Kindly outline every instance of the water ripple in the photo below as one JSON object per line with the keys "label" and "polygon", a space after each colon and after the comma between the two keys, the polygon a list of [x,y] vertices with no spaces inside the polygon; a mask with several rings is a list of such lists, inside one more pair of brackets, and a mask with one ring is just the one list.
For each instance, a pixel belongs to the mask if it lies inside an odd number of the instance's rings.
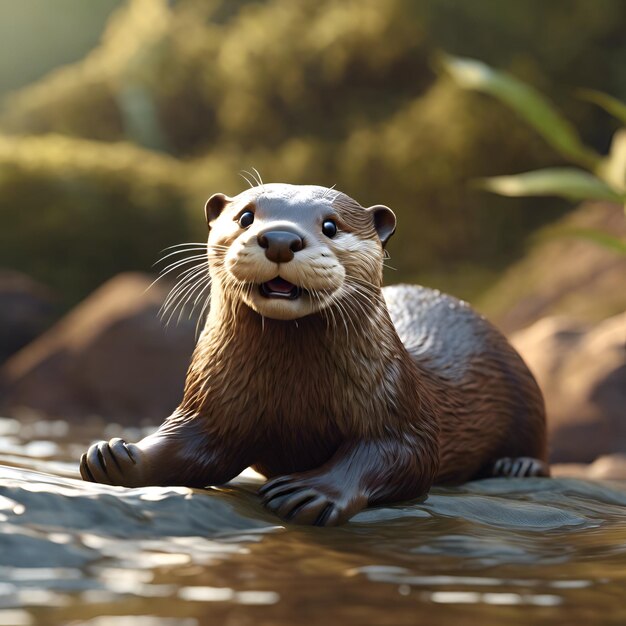
{"label": "water ripple", "polygon": [[526,624],[535,621],[545,624],[574,623],[583,614],[589,623],[626,624],[623,596],[626,580],[626,485],[565,479],[485,480],[450,489],[434,489],[426,500],[364,511],[342,528],[322,529],[285,525],[263,509],[254,493],[259,481],[249,474],[225,489],[147,488],[131,490],[79,481],[75,458],[91,439],[59,423],[23,427],[14,420],[0,420],[0,624],[87,624],[91,626],[194,626],[206,623],[253,623],[262,626],[282,626],[339,623],[349,626],[454,623],[471,607],[472,620],[490,626]]}

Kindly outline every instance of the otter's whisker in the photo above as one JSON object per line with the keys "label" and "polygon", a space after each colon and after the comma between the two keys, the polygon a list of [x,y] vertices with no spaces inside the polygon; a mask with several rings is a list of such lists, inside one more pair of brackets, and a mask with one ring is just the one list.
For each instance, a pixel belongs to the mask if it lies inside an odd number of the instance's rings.
{"label": "otter's whisker", "polygon": [[207,245],[206,241],[202,242],[186,242],[177,244],[170,246],[169,246],[161,250],[160,252],[164,252],[168,250],[185,246],[201,246],[203,247]]}
{"label": "otter's whisker", "polygon": [[[192,311],[190,315],[190,317],[201,299],[202,299],[202,294],[204,290],[204,287],[203,289],[196,297],[194,301]],[[206,285],[210,285],[212,279],[209,273],[208,275],[209,279]]]}
{"label": "otter's whisker", "polygon": [[230,314],[232,319],[235,320],[237,316],[238,310],[242,303],[242,298],[243,292],[246,287],[246,283],[244,283],[230,279],[228,289],[234,294],[229,299]]}
{"label": "otter's whisker", "polygon": [[[314,299],[318,304],[319,311],[321,311],[325,308],[322,303],[321,296],[315,291],[309,291],[309,293]],[[300,269],[296,266],[295,270],[297,283],[301,285],[303,283]],[[329,318],[325,314],[325,318],[328,328],[329,322]]]}
{"label": "otter's whisker", "polygon": [[[203,266],[199,267],[195,266],[185,271],[181,276],[187,274],[184,279],[179,281],[170,292],[161,307],[160,314],[162,318],[173,304],[182,297],[183,293],[189,285],[193,285],[196,280],[206,271],[208,276],[207,268]],[[179,306],[177,304],[174,310]]]}
{"label": "otter's whisker", "polygon": [[188,318],[190,321],[198,301],[198,297],[206,288],[210,283],[210,277],[200,278],[196,286],[191,289],[185,298],[181,307],[179,315],[177,321],[177,325],[179,324],[185,309],[188,303],[189,304],[196,293],[196,297],[192,305]]}
{"label": "otter's whisker", "polygon": [[243,170],[243,174],[244,173],[250,178],[251,178],[254,183],[254,186],[259,186],[259,182],[255,174],[248,170]]}
{"label": "otter's whisker", "polygon": [[252,285],[245,283],[241,283],[240,286],[236,306],[235,310],[235,314],[238,314],[240,307],[244,306],[244,302],[249,296]]}
{"label": "otter's whisker", "polygon": [[[207,282],[207,276],[209,284],[211,279],[208,269],[208,267],[204,267],[201,272],[196,272],[192,274],[188,277],[192,282],[198,280],[201,285]],[[190,302],[194,294],[198,288],[197,284],[196,287],[191,290],[186,297],[187,302]],[[197,295],[194,301],[194,308],[198,300],[198,296]],[[206,272],[205,276],[201,275]]]}
{"label": "otter's whisker", "polygon": [[205,245],[194,248],[184,248],[171,252],[164,256],[160,258],[152,265],[153,267],[161,263],[166,259],[172,256],[189,253],[197,253],[202,251],[206,251],[207,247],[205,243]]}
{"label": "otter's whisker", "polygon": [[334,313],[331,307],[323,304],[321,294],[315,292],[316,299],[320,307],[320,309],[323,314],[326,321],[327,329],[330,329],[331,325],[331,316],[333,319],[333,326],[336,327],[336,323],[334,321]]}
{"label": "otter's whisker", "polygon": [[183,254],[190,252],[196,253],[199,252],[205,252],[212,249],[225,250],[230,249],[226,246],[216,244],[212,244],[204,243],[204,244],[191,247],[180,248],[171,252],[164,256],[158,259],[152,266],[155,266],[162,262],[166,259],[172,256]]}
{"label": "otter's whisker", "polygon": [[[199,334],[199,328],[203,321],[206,323],[205,316],[210,306],[211,296],[209,292],[201,309],[196,324],[195,333],[196,339]],[[208,286],[210,286],[212,282],[208,281]]]}
{"label": "otter's whisker", "polygon": [[197,263],[198,259],[189,259],[182,263],[176,264],[175,266],[171,267],[166,271],[162,270],[155,280],[147,287],[145,291],[147,291],[154,286],[157,282],[161,280],[168,274],[180,268],[189,263],[193,262],[195,263],[192,267],[187,269],[177,276],[176,279],[177,281],[183,276],[192,270],[207,266],[206,263],[206,259],[203,255],[203,262],[198,262]]}
{"label": "otter's whisker", "polygon": [[347,319],[355,333],[358,333],[354,320],[354,315],[350,315],[349,298],[350,297],[340,298],[340,306],[346,319]]}
{"label": "otter's whisker", "polygon": [[158,280],[160,279],[172,271],[183,266],[191,263],[195,263],[196,265],[205,264],[207,263],[207,259],[206,255],[193,255],[195,256],[188,257],[184,259],[180,259],[176,261],[171,263],[160,270]]}
{"label": "otter's whisker", "polygon": [[337,311],[339,315],[339,319],[343,322],[346,332],[346,336],[349,337],[349,332],[348,327],[345,316],[345,311],[342,305],[341,300],[341,296],[334,298],[333,305],[332,305]]}
{"label": "otter's whisker", "polygon": [[248,184],[250,188],[254,188],[256,185],[250,181],[250,179],[245,175],[244,174],[246,173],[245,170],[239,172],[239,176],[243,178]]}
{"label": "otter's whisker", "polygon": [[327,323],[327,328],[330,328],[332,318],[332,327],[336,329],[337,327],[337,323],[334,310],[333,311],[332,300],[328,294],[324,294],[326,299],[322,300],[322,293],[315,291],[314,294],[317,302],[318,302],[320,311],[323,313]]}
{"label": "otter's whisker", "polygon": [[346,276],[345,283],[357,290],[363,295],[371,299],[377,292],[377,288],[371,283],[364,281],[359,280],[352,277]]}
{"label": "otter's whisker", "polygon": [[326,190],[323,194],[321,198],[322,200],[328,197],[329,194],[333,191],[336,186],[336,183],[334,184],[328,188]]}
{"label": "otter's whisker", "polygon": [[[343,299],[343,304],[352,312],[353,316],[360,318],[365,321],[369,320],[369,316],[368,313],[370,313],[359,299],[355,293],[348,291],[347,289]],[[370,310],[373,307],[369,307]],[[350,315],[350,320],[352,317]]]}
{"label": "otter's whisker", "polygon": [[[169,326],[177,310],[181,309],[177,321],[177,326],[180,321],[185,307],[189,301],[190,296],[192,296],[196,289],[204,286],[210,279],[208,276],[197,282],[192,281],[191,280],[180,295],[180,301],[173,307],[165,325]],[[195,275],[193,279],[196,279]]]}
{"label": "otter's whisker", "polygon": [[171,300],[166,307],[162,309],[161,314],[161,318],[165,323],[168,327],[172,319],[176,312],[182,304],[185,305],[183,300],[184,294],[181,292],[179,292],[176,297],[171,299]]}
{"label": "otter's whisker", "polygon": [[[256,179],[261,187],[264,188],[264,184],[261,176],[258,170],[254,167],[252,167],[252,169],[256,175]],[[262,189],[263,191],[264,193],[264,189]]]}
{"label": "otter's whisker", "polygon": [[[371,290],[364,286],[352,282],[352,279],[347,279],[345,284],[349,285],[352,291],[349,295],[354,304],[358,306],[365,319],[369,319],[369,312],[378,308],[377,304],[381,304],[374,302],[375,290]],[[366,299],[368,307],[361,300],[361,298]]]}
{"label": "otter's whisker", "polygon": [[365,287],[371,287],[373,291],[377,289],[380,288],[380,287],[371,282],[361,278],[348,274],[347,273],[345,277],[346,281],[354,281],[361,284]]}
{"label": "otter's whisker", "polygon": [[[185,269],[177,275],[175,284],[173,290],[177,288],[190,274],[193,274],[197,271],[201,271],[208,270],[208,266],[205,261],[200,263],[197,263],[190,267]],[[164,277],[168,273],[178,268],[172,268],[157,278],[154,282]],[[178,269],[180,269],[181,265]]]}
{"label": "otter's whisker", "polygon": [[207,267],[199,267],[201,268],[196,268],[188,274],[180,284],[185,289],[181,290],[180,296],[184,294],[181,292],[185,292],[194,291],[194,284],[197,284],[197,280],[203,280],[206,276],[210,276]]}

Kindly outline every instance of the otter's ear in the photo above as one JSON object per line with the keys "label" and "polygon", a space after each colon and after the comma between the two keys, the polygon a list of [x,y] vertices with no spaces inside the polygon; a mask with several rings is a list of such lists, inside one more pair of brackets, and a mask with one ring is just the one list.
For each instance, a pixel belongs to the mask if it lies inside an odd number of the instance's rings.
{"label": "otter's ear", "polygon": [[367,211],[372,215],[375,228],[381,241],[383,248],[385,247],[390,237],[394,234],[396,227],[396,217],[391,209],[383,205],[376,205],[368,208]]}
{"label": "otter's ear", "polygon": [[224,208],[232,199],[221,193],[216,193],[209,198],[205,205],[205,213],[207,224],[215,220],[221,213]]}

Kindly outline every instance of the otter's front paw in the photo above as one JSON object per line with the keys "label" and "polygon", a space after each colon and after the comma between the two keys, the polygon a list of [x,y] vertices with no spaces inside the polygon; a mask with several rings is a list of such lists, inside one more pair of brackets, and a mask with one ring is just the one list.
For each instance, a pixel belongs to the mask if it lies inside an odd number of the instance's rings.
{"label": "otter's front paw", "polygon": [[134,444],[128,444],[120,438],[115,438],[107,442],[100,442],[91,446],[86,454],[82,455],[80,463],[80,474],[85,481],[124,486],[139,486],[141,482],[141,460],[139,451]]}
{"label": "otter's front paw", "polygon": [[548,464],[538,459],[530,457],[517,457],[515,458],[505,457],[498,460],[493,466],[492,473],[493,477],[550,477],[550,469]]}
{"label": "otter's front paw", "polygon": [[345,522],[367,505],[367,498],[361,494],[352,494],[346,489],[323,480],[323,477],[312,477],[304,475],[280,476],[267,482],[259,491],[264,505],[279,516],[287,521],[299,524],[322,526],[334,526]]}

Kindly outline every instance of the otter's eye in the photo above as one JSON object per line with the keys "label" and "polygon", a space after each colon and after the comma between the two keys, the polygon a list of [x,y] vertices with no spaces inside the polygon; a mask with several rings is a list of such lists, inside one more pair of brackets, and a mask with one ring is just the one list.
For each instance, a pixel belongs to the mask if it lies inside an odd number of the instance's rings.
{"label": "otter's eye", "polygon": [[337,227],[334,221],[330,220],[324,220],[322,227],[322,231],[325,236],[332,238],[337,234]]}
{"label": "otter's eye", "polygon": [[244,211],[239,218],[238,222],[241,228],[246,228],[250,226],[254,221],[254,213],[250,211]]}

